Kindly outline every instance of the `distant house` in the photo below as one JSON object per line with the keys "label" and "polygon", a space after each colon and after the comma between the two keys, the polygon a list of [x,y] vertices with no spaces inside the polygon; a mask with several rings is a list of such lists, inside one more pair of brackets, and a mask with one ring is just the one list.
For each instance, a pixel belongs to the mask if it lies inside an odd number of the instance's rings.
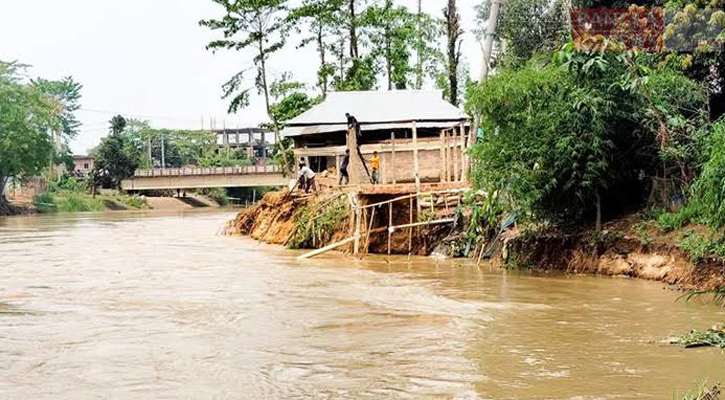
{"label": "distant house", "polygon": [[[347,149],[351,149],[351,166],[358,161],[358,166],[350,170],[352,184],[368,182],[362,159],[366,164],[376,150],[381,156],[381,183],[414,182],[415,176],[414,149],[418,154],[418,176],[420,181],[429,182],[459,181],[466,166],[465,148],[468,144],[468,119],[463,111],[444,100],[442,91],[406,90],[402,91],[328,92],[326,100],[287,123],[281,136],[293,139],[296,159],[306,159],[316,172],[339,167],[341,158]],[[355,116],[360,125],[361,134],[358,138],[348,130],[345,112]]]}
{"label": "distant house", "polygon": [[94,159],[92,156],[84,155],[73,155],[74,169],[74,173],[79,176],[83,176],[83,177],[87,176],[94,167]]}

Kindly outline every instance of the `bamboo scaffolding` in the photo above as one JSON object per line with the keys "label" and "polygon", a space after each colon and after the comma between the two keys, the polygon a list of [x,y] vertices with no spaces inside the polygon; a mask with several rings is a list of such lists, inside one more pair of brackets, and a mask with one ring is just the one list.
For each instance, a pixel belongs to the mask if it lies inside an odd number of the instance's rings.
{"label": "bamboo scaffolding", "polygon": [[337,248],[348,244],[356,240],[358,238],[354,236],[341,241],[334,243],[319,249],[309,252],[297,257],[298,260],[302,260],[311,258],[332,250]]}

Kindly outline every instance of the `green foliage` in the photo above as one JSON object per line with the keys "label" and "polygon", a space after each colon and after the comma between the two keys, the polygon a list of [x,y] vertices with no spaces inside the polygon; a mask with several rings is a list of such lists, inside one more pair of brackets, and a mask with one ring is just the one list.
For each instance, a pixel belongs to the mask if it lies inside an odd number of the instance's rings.
{"label": "green foliage", "polygon": [[654,240],[650,230],[650,224],[644,221],[638,223],[633,226],[633,232],[635,236],[642,246],[650,246]]}
{"label": "green foliage", "polygon": [[683,207],[679,211],[671,213],[661,213],[657,218],[657,226],[664,232],[670,232],[684,227],[696,221],[701,212],[699,208],[699,204],[696,202],[692,202]]}
{"label": "green foliage", "polygon": [[[220,19],[200,20],[200,25],[222,33],[222,38],[211,42],[207,45],[207,49],[214,50],[224,49],[237,51],[249,48],[255,49],[256,54],[253,60],[257,69],[255,85],[260,93],[264,93],[266,102],[269,110],[269,99],[266,64],[269,56],[284,46],[287,23],[285,12],[286,8],[286,0],[212,0],[224,8],[224,14]],[[250,87],[243,87],[245,81],[243,77],[244,69],[233,76],[224,86],[224,98],[231,99],[229,112],[234,113],[248,104]]]}
{"label": "green foliage", "polygon": [[693,191],[694,201],[698,203],[702,216],[703,222],[712,227],[718,229],[725,227],[725,117],[713,125],[709,143],[708,160],[705,164],[702,173],[693,186]]}
{"label": "green foliage", "polygon": [[691,261],[695,264],[709,260],[714,260],[721,263],[725,261],[725,237],[715,233],[700,233],[689,231],[682,240],[677,243],[678,247],[687,253]]}
{"label": "green foliage", "polygon": [[299,207],[294,216],[295,226],[295,230],[288,243],[288,247],[292,249],[298,249],[314,247],[319,244],[328,242],[336,230],[337,225],[346,219],[348,203],[345,197],[341,197],[320,209],[313,210],[308,206]]}
{"label": "green foliage", "polygon": [[709,388],[707,384],[704,380],[703,382],[699,383],[696,389],[692,390],[688,390],[684,397],[680,397],[676,392],[673,396],[673,400],[720,400],[720,384],[717,384]]}
{"label": "green foliage", "polygon": [[721,326],[716,326],[703,331],[693,330],[687,334],[674,338],[673,344],[677,344],[683,347],[694,347],[707,346],[718,347],[725,350],[725,327]]}
{"label": "green foliage", "polygon": [[[535,0],[507,0],[506,5],[502,7],[499,15],[496,39],[496,46],[503,49],[503,53],[498,56],[497,65],[506,68],[521,68],[531,59],[541,52],[549,56],[558,48],[569,39],[569,33],[567,29],[565,2],[561,1]],[[476,7],[477,13],[476,20],[481,29],[476,32],[479,37],[483,37],[490,11],[491,0],[485,0]],[[506,45],[502,46],[504,40]]]}
{"label": "green foliage", "polygon": [[127,126],[128,122],[127,121],[124,117],[120,115],[116,115],[109,121],[110,127],[110,132],[114,134],[119,134],[125,130]]}
{"label": "green foliage", "polygon": [[[104,177],[108,179],[114,188],[120,187],[121,181],[126,178],[132,176],[139,164],[140,157],[137,153],[130,151],[129,139],[120,133],[113,133],[102,139],[101,143],[95,151],[94,174],[95,185],[99,183],[100,178]],[[118,124],[114,124],[111,129],[115,131],[121,126]],[[125,119],[123,125],[125,126]]]}
{"label": "green foliage", "polygon": [[66,138],[71,138],[75,137],[81,124],[78,120],[75,114],[80,108],[81,91],[82,85],[74,81],[73,77],[66,77],[58,81],[53,81],[40,78],[31,80],[31,84],[55,103],[59,105],[58,116],[61,126],[61,130]]}
{"label": "green foliage", "polygon": [[33,199],[33,203],[37,210],[41,213],[55,212],[57,209],[56,199],[51,192],[44,192],[37,196]]}
{"label": "green foliage", "polygon": [[[642,201],[646,194],[641,192],[642,176],[655,175],[664,162],[667,169],[694,170],[698,125],[706,102],[701,88],[674,71],[653,71],[646,66],[649,60],[634,53],[577,53],[570,44],[554,56],[554,64],[542,66],[531,63],[516,71],[505,71],[470,91],[468,108],[471,113],[480,115],[485,137],[471,153],[476,162],[472,174],[475,185],[504,191],[507,209],[520,210],[523,218],[556,223],[592,220],[597,203],[611,212]],[[681,92],[678,86],[682,87],[695,93]]]}
{"label": "green foliage", "polygon": [[147,208],[148,206],[147,202],[144,198],[137,196],[122,196],[120,199],[122,203],[128,206],[133,208],[140,209]]}
{"label": "green foliage", "polygon": [[207,188],[200,191],[201,194],[210,198],[218,204],[222,206],[228,205],[230,201],[229,197],[225,188]]}

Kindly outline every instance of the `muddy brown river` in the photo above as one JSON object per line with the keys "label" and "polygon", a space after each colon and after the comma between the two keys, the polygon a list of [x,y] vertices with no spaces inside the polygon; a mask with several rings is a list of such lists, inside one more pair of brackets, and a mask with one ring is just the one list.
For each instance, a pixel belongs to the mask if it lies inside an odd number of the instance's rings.
{"label": "muddy brown river", "polygon": [[243,239],[215,235],[232,213],[208,212],[181,214],[121,213],[0,218],[0,399],[572,399],[668,399],[703,380],[725,382],[725,354],[714,348],[685,349],[660,345],[662,338],[725,321],[723,309],[703,303],[676,301],[679,294],[656,283],[630,279],[534,274],[421,258],[396,258],[389,265],[383,256],[360,261],[337,253],[301,263],[293,252]]}

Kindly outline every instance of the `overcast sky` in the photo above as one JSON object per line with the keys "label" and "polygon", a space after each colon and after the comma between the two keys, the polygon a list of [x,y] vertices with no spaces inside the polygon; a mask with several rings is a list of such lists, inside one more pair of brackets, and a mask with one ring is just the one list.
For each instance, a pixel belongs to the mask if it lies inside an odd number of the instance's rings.
{"label": "overcast sky", "polygon": [[[70,75],[83,85],[80,118],[83,124],[80,135],[70,144],[74,154],[82,154],[98,143],[108,130],[107,121],[115,114],[149,120],[154,127],[200,129],[202,122],[208,127],[210,118],[215,118],[217,128],[256,125],[266,120],[262,97],[252,97],[251,106],[234,115],[226,115],[227,103],[221,99],[221,84],[234,73],[251,64],[252,54],[247,52],[218,52],[214,54],[205,50],[205,45],[216,36],[207,29],[198,26],[198,20],[222,16],[222,9],[210,0],[2,0],[0,7],[0,60],[21,62],[32,66],[28,75],[54,79]],[[316,77],[317,59],[313,49],[297,50],[293,38],[288,46],[272,57],[269,66],[272,79],[285,71],[292,71],[295,79],[312,84]],[[479,0],[458,0],[465,32],[463,52],[474,76],[479,72],[480,48],[471,32],[474,27],[474,6]],[[439,15],[447,0],[422,0],[425,11]],[[398,0],[398,3],[413,7],[416,0]]]}

